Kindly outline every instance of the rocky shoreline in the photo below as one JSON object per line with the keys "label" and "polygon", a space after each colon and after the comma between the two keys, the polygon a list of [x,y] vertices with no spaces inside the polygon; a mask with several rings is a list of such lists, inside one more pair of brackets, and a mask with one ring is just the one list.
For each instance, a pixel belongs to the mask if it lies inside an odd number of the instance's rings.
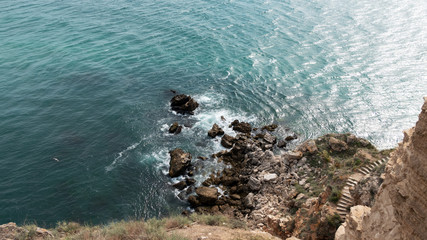
{"label": "rocky shoreline", "polygon": [[[235,131],[235,136],[228,135],[216,124],[206,133],[211,139],[220,137],[224,150],[212,154],[209,158],[200,157],[205,160],[225,163],[227,167],[221,172],[214,172],[199,186],[195,186],[193,176],[193,168],[191,164],[191,154],[185,152],[181,149],[175,149],[170,152],[170,168],[169,173],[170,177],[184,176],[185,180],[173,185],[181,191],[181,198],[186,199],[193,210],[199,213],[218,214],[225,214],[246,221],[250,227],[265,230],[284,239],[293,236],[305,239],[332,239],[338,227],[344,220],[339,214],[338,201],[341,197],[341,190],[344,186],[347,179],[355,170],[388,156],[389,151],[379,151],[368,141],[350,134],[329,134],[314,140],[306,141],[292,150],[286,149],[287,143],[295,139],[297,135],[283,136],[275,136],[274,132],[278,126],[274,124],[255,128],[248,123],[235,120],[228,126]],[[361,196],[361,191],[353,191],[355,198],[361,201],[373,202],[373,198]],[[370,188],[377,189],[380,183],[378,175]],[[188,210],[183,212],[188,215]]]}

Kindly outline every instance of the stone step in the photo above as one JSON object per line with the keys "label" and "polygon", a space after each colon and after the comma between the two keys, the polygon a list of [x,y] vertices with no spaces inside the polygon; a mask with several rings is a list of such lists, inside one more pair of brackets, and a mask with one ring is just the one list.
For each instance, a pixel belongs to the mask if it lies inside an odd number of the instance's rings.
{"label": "stone step", "polygon": [[338,202],[337,207],[345,208],[343,209],[347,209],[351,206],[350,205],[343,203],[339,203]]}
{"label": "stone step", "polygon": [[344,198],[352,199],[352,197],[350,193],[348,192],[349,193],[342,192],[341,197],[346,197]]}
{"label": "stone step", "polygon": [[345,212],[343,211],[347,212],[348,212],[348,211],[347,207],[337,207],[337,211],[340,211]]}
{"label": "stone step", "polygon": [[351,182],[356,184],[359,182],[357,180],[349,178],[348,180],[347,178],[347,182]]}
{"label": "stone step", "polygon": [[340,202],[348,204],[350,204],[350,206],[353,202],[352,198],[351,200],[349,199],[345,199],[341,198],[339,202],[340,204]]}

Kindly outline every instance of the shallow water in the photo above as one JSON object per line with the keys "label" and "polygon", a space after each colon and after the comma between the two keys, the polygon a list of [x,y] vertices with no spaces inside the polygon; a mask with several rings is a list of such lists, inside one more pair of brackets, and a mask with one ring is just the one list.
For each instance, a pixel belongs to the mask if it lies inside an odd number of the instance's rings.
{"label": "shallow water", "polygon": [[[168,151],[179,146],[197,156],[210,154],[221,149],[218,141],[209,140],[205,134],[215,121],[226,127],[220,118],[246,120],[257,126],[274,122],[279,124],[278,135],[285,136],[289,127],[300,136],[300,141],[330,132],[352,132],[371,141],[379,148],[393,148],[402,137],[401,131],[415,124],[422,100],[427,91],[426,45],[427,7],[425,1],[252,1],[145,1],[115,0],[92,1],[2,0],[0,7],[0,223],[14,221],[19,223],[35,221],[41,225],[50,225],[61,220],[97,223],[126,218],[146,218],[163,215],[184,208],[185,204],[176,198],[167,175]],[[170,89],[192,95],[201,105],[194,116],[179,116],[169,111],[168,102],[172,96]],[[173,136],[166,133],[168,126],[175,121],[189,125],[180,135]],[[205,172],[219,166],[208,162],[197,178],[200,182]]]}

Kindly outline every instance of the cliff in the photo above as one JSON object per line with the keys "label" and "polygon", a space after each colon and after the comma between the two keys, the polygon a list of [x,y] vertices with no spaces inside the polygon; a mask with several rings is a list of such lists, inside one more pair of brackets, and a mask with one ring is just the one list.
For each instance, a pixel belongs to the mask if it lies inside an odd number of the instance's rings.
{"label": "cliff", "polygon": [[385,179],[381,186],[372,209],[365,206],[357,206],[353,207],[345,223],[340,226],[335,236],[336,240],[394,239],[427,239],[427,140],[427,96],[415,127],[405,131],[403,141],[392,155],[386,167]]}

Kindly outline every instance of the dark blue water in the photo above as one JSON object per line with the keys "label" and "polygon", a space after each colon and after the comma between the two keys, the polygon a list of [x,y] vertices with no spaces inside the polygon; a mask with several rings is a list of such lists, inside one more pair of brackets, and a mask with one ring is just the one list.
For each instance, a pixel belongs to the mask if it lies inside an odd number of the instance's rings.
{"label": "dark blue water", "polygon": [[[126,218],[148,218],[182,210],[186,204],[177,199],[166,174],[169,150],[179,146],[196,156],[210,154],[221,149],[219,143],[208,139],[206,133],[215,121],[225,127],[220,118],[246,120],[257,126],[274,122],[280,125],[278,134],[284,136],[290,128],[300,136],[300,141],[330,132],[351,132],[369,139],[379,148],[394,147],[402,137],[401,131],[415,124],[423,96],[427,94],[426,45],[427,7],[425,1],[266,1],[188,1],[184,0],[154,1],[106,0],[94,1],[2,0],[0,4],[0,223],[14,221],[19,223],[35,221],[41,225],[51,225],[61,220],[97,223]],[[168,102],[172,96],[170,89],[192,95],[201,105],[194,116],[179,116],[169,111]],[[175,121],[188,125],[179,136],[166,134],[168,126]],[[198,172],[197,179],[201,182],[208,172],[221,166],[208,160]]]}

